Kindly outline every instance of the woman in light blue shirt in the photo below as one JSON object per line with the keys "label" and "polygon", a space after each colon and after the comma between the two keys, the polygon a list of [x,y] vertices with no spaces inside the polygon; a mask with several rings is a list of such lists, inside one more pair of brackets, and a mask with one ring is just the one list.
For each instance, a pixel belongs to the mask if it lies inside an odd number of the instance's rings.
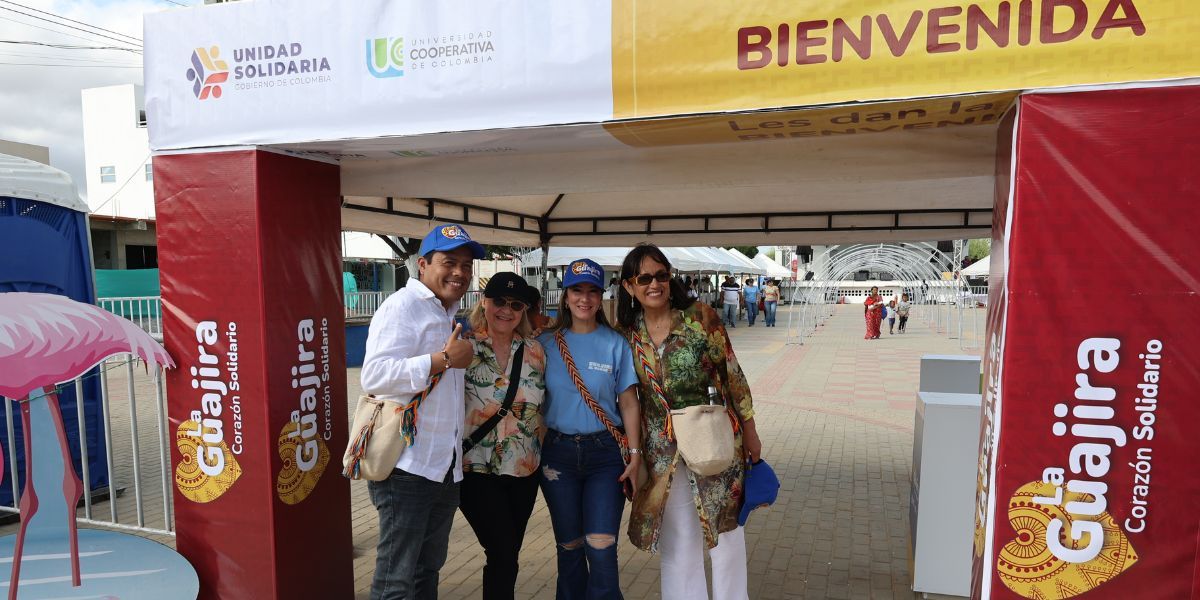
{"label": "woman in light blue shirt", "polygon": [[542,490],[550,512],[556,542],[558,569],[557,600],[621,600],[617,556],[617,536],[626,497],[635,494],[641,457],[641,418],[636,389],[638,379],[629,342],[610,327],[601,307],[604,271],[594,262],[583,258],[567,267],[555,327],[538,338],[546,354],[544,416],[548,430],[542,448]]}

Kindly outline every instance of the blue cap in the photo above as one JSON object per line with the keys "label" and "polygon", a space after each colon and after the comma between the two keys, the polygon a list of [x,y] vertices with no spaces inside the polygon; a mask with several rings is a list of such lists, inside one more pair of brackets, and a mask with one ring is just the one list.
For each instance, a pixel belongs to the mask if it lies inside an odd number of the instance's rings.
{"label": "blue cap", "polygon": [[589,283],[594,285],[602,291],[605,287],[603,279],[603,268],[597,263],[589,259],[580,259],[570,263],[567,267],[563,280],[563,287],[568,288],[576,285]]}
{"label": "blue cap", "polygon": [[744,498],[738,520],[740,527],[745,525],[751,512],[758,508],[769,506],[776,501],[780,484],[775,473],[766,461],[760,460],[759,462],[747,465],[744,481]]}
{"label": "blue cap", "polygon": [[482,259],[485,254],[484,248],[478,243],[472,240],[464,228],[454,224],[443,224],[435,227],[423,238],[419,251],[419,256],[426,256],[431,252],[439,251],[444,252],[452,250],[465,245],[470,248],[475,259]]}

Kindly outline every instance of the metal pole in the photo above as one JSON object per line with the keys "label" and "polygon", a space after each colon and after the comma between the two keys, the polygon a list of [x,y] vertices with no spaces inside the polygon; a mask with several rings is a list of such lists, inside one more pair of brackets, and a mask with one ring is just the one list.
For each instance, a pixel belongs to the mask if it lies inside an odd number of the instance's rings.
{"label": "metal pole", "polygon": [[162,476],[162,486],[164,517],[164,529],[172,530],[172,509],[170,483],[171,479],[168,455],[167,426],[165,406],[165,393],[162,368],[155,367],[157,426],[160,455],[160,465]]}
{"label": "metal pole", "polygon": [[131,440],[133,477],[137,523],[139,527],[144,526],[144,520],[140,479],[140,460],[137,415],[134,380],[133,358],[126,363],[127,371],[127,384],[129,396],[129,403]]}
{"label": "metal pole", "polygon": [[87,435],[84,408],[84,397],[82,381],[82,377],[75,380],[77,417],[80,445],[80,452],[83,483],[83,490],[85,518],[92,519],[91,492],[89,457],[87,442]]}
{"label": "metal pole", "polygon": [[106,371],[102,363],[100,372],[101,383],[102,416],[104,425],[108,490],[108,497],[112,523],[118,523],[116,504],[117,493],[113,470],[112,443],[112,434],[110,417],[108,385]]}

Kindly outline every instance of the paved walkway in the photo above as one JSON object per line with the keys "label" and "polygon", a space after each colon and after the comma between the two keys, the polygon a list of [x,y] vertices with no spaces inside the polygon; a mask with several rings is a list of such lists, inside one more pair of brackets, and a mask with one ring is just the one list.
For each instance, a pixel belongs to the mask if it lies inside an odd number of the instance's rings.
{"label": "paved walkway", "polygon": [[[744,322],[730,332],[734,347],[752,385],[765,458],[774,466],[783,485],[776,505],[755,514],[746,527],[750,564],[750,598],[764,600],[914,598],[910,590],[908,502],[912,447],[913,415],[921,355],[962,353],[958,341],[936,333],[921,319],[914,321],[905,335],[884,335],[879,341],[864,341],[860,306],[844,306],[803,345],[786,345],[786,312],[780,311],[778,328],[746,327]],[[517,598],[538,599],[553,598],[556,572],[554,543],[548,512],[539,495],[522,554]],[[479,599],[483,556],[468,525],[459,515],[454,525],[448,561],[442,572],[441,597],[450,600]],[[376,515],[367,498],[365,483],[352,485],[357,598],[367,598],[377,542]],[[659,599],[659,558],[638,550],[623,538],[619,550],[622,584],[626,600]],[[357,370],[350,371],[350,397],[357,396]]]}
{"label": "paved walkway", "polygon": [[[744,321],[730,336],[753,390],[765,456],[783,481],[779,501],[772,508],[755,513],[746,530],[750,561],[750,597],[756,600],[914,598],[910,591],[908,503],[913,419],[920,355],[964,353],[957,342],[933,331],[925,319],[915,318],[907,335],[886,335],[876,341],[864,341],[861,306],[843,306],[802,345],[786,345],[787,308],[779,312],[779,328],[746,327]],[[161,527],[164,512],[152,378],[135,369],[141,488],[146,526]],[[524,599],[552,599],[556,572],[554,543],[547,511],[540,497],[526,535],[517,596]],[[124,367],[111,370],[115,479],[124,490],[117,507],[118,522],[137,525],[130,442],[131,420]],[[479,599],[483,558],[468,524],[460,517],[455,522],[448,561],[442,572],[442,599]],[[356,597],[366,599],[375,558],[377,516],[367,497],[365,482],[352,483]],[[623,536],[619,551],[623,589],[628,600],[658,599],[659,558],[637,550]],[[349,370],[349,398],[358,397],[358,369]],[[93,507],[96,519],[109,519],[110,506],[101,500]],[[0,527],[0,535],[14,532],[15,525]],[[174,540],[167,536],[150,536],[169,544]]]}

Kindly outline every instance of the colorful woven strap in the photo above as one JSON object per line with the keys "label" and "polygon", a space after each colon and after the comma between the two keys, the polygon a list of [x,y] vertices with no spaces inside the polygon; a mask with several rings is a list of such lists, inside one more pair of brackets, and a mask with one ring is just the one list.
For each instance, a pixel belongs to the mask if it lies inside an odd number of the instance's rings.
{"label": "colorful woven strap", "polygon": [[441,380],[446,371],[435,374],[431,377],[429,386],[414,398],[406,405],[401,408],[402,414],[401,427],[400,431],[403,445],[406,448],[412,446],[415,441],[417,430],[418,411],[422,403]]}
{"label": "colorful woven strap", "polygon": [[[649,381],[650,387],[653,392],[658,398],[664,409],[665,417],[665,427],[663,436],[672,441],[675,439],[671,415],[671,407],[664,390],[657,376],[654,368],[644,348],[645,344],[644,339],[640,334],[640,326],[634,326],[631,332],[638,358]],[[725,402],[725,407],[735,434],[741,431],[740,420],[728,402]],[[713,374],[713,378],[719,388],[720,384],[718,375]]]}
{"label": "colorful woven strap", "polygon": [[597,403],[586,386],[576,366],[568,348],[563,331],[559,330],[555,334],[555,339],[562,358],[572,379],[584,401],[607,429],[622,448],[626,448],[628,444],[625,435],[611,420],[604,409]]}
{"label": "colorful woven strap", "polygon": [[666,399],[666,395],[656,375],[655,370],[644,349],[644,342],[639,332],[640,326],[636,325],[632,328],[632,336],[639,361],[649,381],[650,388],[663,407],[665,416],[665,424],[664,437],[670,440],[674,440],[673,426],[670,414],[671,406]]}

